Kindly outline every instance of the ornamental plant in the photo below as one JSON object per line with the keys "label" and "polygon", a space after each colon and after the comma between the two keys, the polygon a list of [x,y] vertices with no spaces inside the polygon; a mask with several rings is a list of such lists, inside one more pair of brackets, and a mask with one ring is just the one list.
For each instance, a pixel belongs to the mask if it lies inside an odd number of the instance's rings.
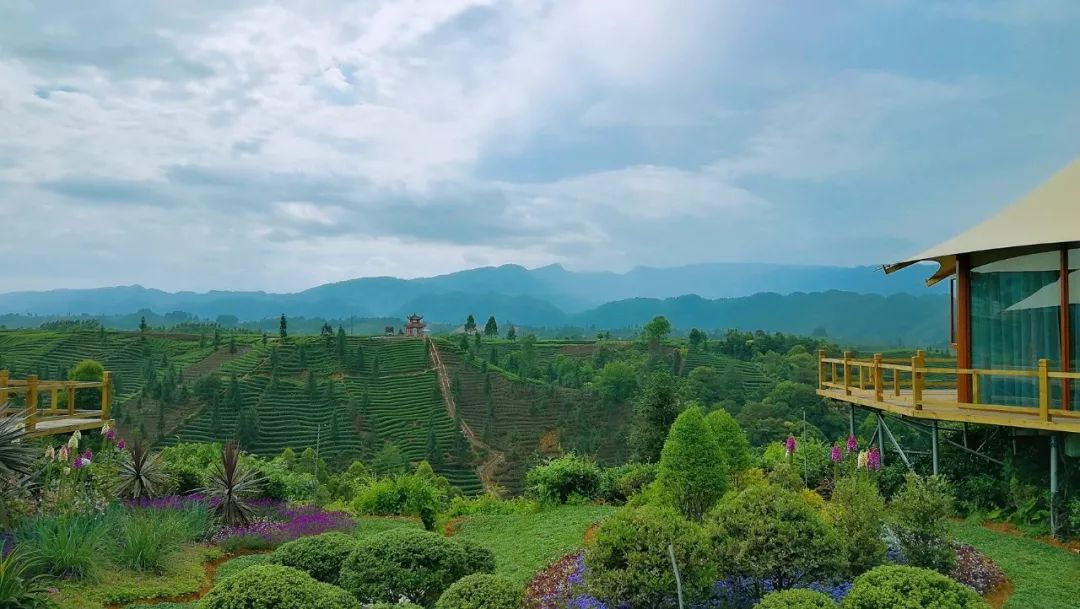
{"label": "ornamental plant", "polygon": [[989,605],[973,590],[931,570],[905,566],[889,566],[878,567],[860,576],[855,580],[851,591],[841,604],[840,609],[924,609],[929,607],[936,609],[989,609]]}
{"label": "ornamental plant", "polygon": [[803,589],[792,589],[767,594],[759,603],[755,605],[753,609],[835,609],[836,605],[828,595],[815,591]]}
{"label": "ornamental plant", "polygon": [[160,494],[169,483],[169,479],[164,470],[157,454],[151,453],[146,445],[141,441],[136,440],[130,450],[130,459],[121,461],[117,475],[115,490],[120,497],[134,499],[151,499]]}
{"label": "ornamental plant", "polygon": [[706,518],[707,527],[719,571],[729,578],[744,578],[758,599],[766,589],[766,584],[778,591],[817,581],[825,581],[840,574],[844,563],[841,542],[833,526],[801,495],[772,485],[762,485],[748,488],[740,493],[725,498]]}
{"label": "ornamental plant", "polygon": [[476,573],[464,577],[453,584],[442,594],[435,605],[435,609],[520,609],[524,597],[521,587],[508,578],[498,575],[482,573]]}
{"label": "ornamental plant", "polygon": [[220,581],[198,604],[199,609],[269,608],[278,609],[359,609],[360,605],[350,594],[338,587],[317,581],[302,571],[281,565],[263,564],[249,567]]}
{"label": "ornamental plant", "polygon": [[850,475],[839,478],[836,482],[829,506],[828,513],[840,536],[847,575],[856,576],[884,562],[887,547],[882,538],[883,518],[885,503],[878,491],[876,484],[867,472],[857,471]]}
{"label": "ornamental plant", "polygon": [[904,487],[893,499],[891,505],[891,525],[905,559],[912,566],[931,569],[948,574],[955,561],[955,551],[948,537],[948,519],[953,515],[953,498],[948,481],[941,476],[920,477],[910,472],[906,477]]}
{"label": "ornamental plant", "polygon": [[570,497],[575,496],[588,500],[596,497],[600,487],[601,476],[599,467],[592,461],[568,452],[559,458],[553,459],[531,469],[526,476],[527,493],[540,501],[561,504],[566,503]]}
{"label": "ornamental plant", "polygon": [[705,600],[709,595],[716,573],[714,562],[709,550],[708,538],[701,526],[686,519],[672,507],[651,505],[639,508],[623,507],[602,523],[598,532],[595,545],[588,550],[585,559],[587,588],[595,597],[611,606],[625,606],[631,609],[662,609],[678,607],[675,578],[668,549],[671,545],[681,577],[685,601],[690,604]]}
{"label": "ornamental plant", "polygon": [[270,560],[275,563],[302,570],[317,580],[337,586],[342,564],[356,547],[357,541],[354,537],[340,532],[328,532],[320,535],[305,537],[283,544],[272,553]]}
{"label": "ornamental plant", "polygon": [[674,506],[686,517],[699,522],[706,512],[713,507],[728,488],[729,471],[726,455],[721,450],[716,438],[699,407],[690,407],[683,411],[675,420],[662,450],[656,485],[659,495]]}
{"label": "ornamental plant", "polygon": [[262,476],[241,461],[240,452],[236,445],[230,442],[226,444],[221,454],[221,458],[212,471],[209,484],[202,492],[210,499],[221,521],[228,525],[245,525],[250,521],[253,511],[248,501],[258,493],[263,480]]}
{"label": "ornamental plant", "polygon": [[732,473],[739,473],[747,470],[753,466],[753,458],[749,442],[744,431],[732,415],[726,409],[718,408],[708,414],[704,419],[716,438],[721,450],[725,454],[728,465]]}

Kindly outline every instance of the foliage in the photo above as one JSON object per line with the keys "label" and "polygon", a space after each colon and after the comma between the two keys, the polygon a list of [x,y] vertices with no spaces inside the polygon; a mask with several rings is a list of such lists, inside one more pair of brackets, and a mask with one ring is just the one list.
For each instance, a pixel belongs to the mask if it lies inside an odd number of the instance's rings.
{"label": "foliage", "polygon": [[453,584],[442,594],[435,605],[435,609],[520,609],[523,599],[523,592],[520,586],[504,576],[482,573],[476,573],[464,577]]}
{"label": "foliage", "polygon": [[497,572],[523,585],[539,570],[580,547],[587,531],[613,511],[611,507],[592,505],[568,505],[544,509],[538,512],[522,512],[504,515],[480,515],[467,518],[459,523],[453,538],[459,542],[470,541],[492,550],[495,556]]}
{"label": "foliage", "polygon": [[903,488],[893,499],[891,504],[892,526],[905,559],[912,566],[933,569],[947,574],[955,561],[955,551],[948,539],[948,520],[953,514],[953,497],[947,480],[940,476],[921,478],[913,474],[908,474]]}
{"label": "foliage", "polygon": [[136,440],[130,448],[130,458],[121,461],[117,472],[116,493],[121,497],[137,499],[152,498],[160,494],[169,485],[169,480],[159,459],[159,455],[151,453],[146,445],[142,441]]}
{"label": "foliage", "polygon": [[219,565],[216,574],[216,580],[220,581],[236,573],[253,566],[266,563],[271,561],[271,554],[252,554],[250,555],[244,555],[233,558]]}
{"label": "foliage", "polygon": [[65,577],[83,578],[92,575],[101,558],[108,535],[108,528],[103,518],[97,515],[64,515],[39,515],[24,525],[18,536],[27,549],[38,561],[40,570],[48,574]]}
{"label": "foliage", "polygon": [[273,552],[271,560],[276,563],[302,570],[317,580],[335,585],[338,583],[341,565],[356,547],[357,540],[349,535],[338,532],[330,532],[319,535],[301,538],[281,545]]}
{"label": "foliage", "polygon": [[395,443],[387,442],[375,456],[372,462],[372,466],[375,472],[381,475],[390,475],[403,474],[408,471],[409,464],[408,460],[400,448]]}
{"label": "foliage", "polygon": [[562,456],[535,467],[527,473],[526,482],[528,493],[541,501],[559,504],[565,504],[573,495],[582,499],[592,499],[597,495],[600,485],[600,469],[593,461],[568,452]]}
{"label": "foliage", "polygon": [[596,375],[594,385],[605,405],[614,405],[630,399],[638,391],[638,374],[636,369],[631,363],[624,361],[612,361],[605,364]]}
{"label": "foliage", "polygon": [[[101,382],[104,377],[104,366],[99,362],[88,358],[75,364],[69,375],[69,380],[83,382]],[[101,396],[100,389],[82,389],[75,392],[75,403],[77,409],[95,409],[101,406]]]}
{"label": "foliage", "polygon": [[0,418],[0,483],[7,484],[7,479],[28,475],[32,472],[37,453],[27,441],[28,439],[22,422],[26,413],[15,413],[14,415]]}
{"label": "foliage", "polygon": [[332,585],[317,581],[302,571],[281,565],[264,564],[250,567],[219,582],[199,603],[199,609],[359,609],[359,603],[345,591]]}
{"label": "foliage", "polygon": [[45,596],[46,589],[42,577],[30,575],[35,565],[34,561],[25,556],[21,550],[7,548],[4,543],[0,540],[0,606],[9,609],[44,609],[50,605]]}
{"label": "foliage", "polygon": [[118,544],[115,556],[119,563],[137,571],[149,571],[160,572],[164,570],[166,560],[180,549],[183,542],[187,541],[187,532],[182,521],[183,514],[173,510],[131,510],[124,514],[116,525],[114,535]]}
{"label": "foliage", "polygon": [[263,480],[260,474],[241,462],[239,451],[234,443],[228,443],[223,449],[220,462],[216,464],[212,472],[209,485],[203,492],[214,502],[217,514],[224,523],[231,525],[239,525],[248,524],[253,510],[246,501],[258,493]]}
{"label": "foliage", "polygon": [[175,484],[175,490],[180,493],[186,493],[206,487],[210,479],[210,474],[221,457],[222,445],[211,443],[183,443],[163,448],[159,454],[159,458],[163,465],[165,473]]}
{"label": "foliage", "polygon": [[749,442],[741,427],[732,415],[724,409],[720,408],[712,411],[705,417],[705,421],[714,434],[719,445],[726,457],[726,462],[733,473],[742,472],[752,467],[754,462]]}
{"label": "foliage", "polygon": [[934,571],[914,567],[889,565],[878,567],[856,578],[851,591],[841,604],[841,609],[923,609],[927,607],[938,609],[985,609],[989,607],[974,591]]}
{"label": "foliage", "polygon": [[657,462],[670,427],[679,413],[679,404],[675,380],[668,372],[655,372],[648,378],[644,390],[635,401],[630,440],[631,453],[634,460],[642,462]]}
{"label": "foliage", "polygon": [[461,544],[433,533],[412,529],[397,529],[359,541],[355,549],[342,565],[340,579],[342,587],[364,602],[395,601],[402,597],[429,607],[448,586],[469,573],[470,557]]}
{"label": "foliage", "polygon": [[726,497],[708,517],[709,531],[720,571],[728,577],[747,577],[759,597],[767,580],[778,590],[794,587],[799,584],[826,579],[837,575],[841,568],[840,541],[835,531],[805,498],[793,492],[771,485],[758,485]]}
{"label": "foliage", "polygon": [[754,606],[754,609],[835,609],[836,605],[828,595],[815,591],[803,589],[791,589],[771,593],[764,596],[760,603]]}
{"label": "foliage", "polygon": [[672,426],[662,451],[656,482],[659,493],[686,517],[699,522],[706,512],[715,505],[727,489],[729,471],[725,453],[721,449],[700,408],[695,406],[682,411]]}
{"label": "foliage", "polygon": [[541,509],[541,505],[535,501],[519,497],[508,499],[503,499],[497,494],[493,492],[487,492],[480,495],[471,497],[465,496],[456,496],[451,499],[449,508],[444,515],[450,518],[475,515],[516,514],[535,513]]}
{"label": "foliage", "polygon": [[956,546],[956,562],[949,576],[954,580],[971,588],[980,594],[984,595],[998,588],[1006,583],[1006,576],[999,566],[991,559],[969,545],[961,544]]}
{"label": "foliage", "polygon": [[678,564],[685,596],[688,602],[695,603],[706,597],[714,580],[715,570],[709,551],[707,538],[700,526],[686,520],[673,507],[647,506],[639,508],[623,507],[601,525],[595,544],[586,554],[587,580],[589,588],[595,596],[613,606],[621,602],[633,609],[677,607],[675,596],[676,584],[668,549],[672,547]]}
{"label": "foliage", "polygon": [[862,573],[884,562],[886,545],[882,539],[883,516],[885,511],[885,503],[878,492],[876,484],[867,472],[856,472],[851,475],[841,477],[836,481],[829,507],[829,513],[842,541],[848,574],[854,576]]}
{"label": "foliage", "polygon": [[620,466],[604,468],[601,472],[599,495],[604,501],[615,504],[622,504],[651,484],[656,478],[659,467],[657,464],[629,463]]}
{"label": "foliage", "polygon": [[446,480],[431,473],[426,475],[421,467],[415,473],[371,480],[367,485],[359,489],[351,505],[352,510],[359,514],[412,516],[420,518],[427,530],[434,530],[437,513],[446,505],[449,485]]}

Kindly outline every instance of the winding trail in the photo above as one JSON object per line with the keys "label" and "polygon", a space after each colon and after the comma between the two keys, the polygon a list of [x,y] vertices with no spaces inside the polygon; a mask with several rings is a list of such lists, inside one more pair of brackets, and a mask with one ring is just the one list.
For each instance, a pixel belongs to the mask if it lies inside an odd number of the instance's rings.
{"label": "winding trail", "polygon": [[[499,467],[506,463],[506,458],[503,452],[479,438],[465,420],[461,418],[461,431],[475,451],[484,450],[489,457],[477,468],[477,474],[486,492],[497,492],[498,486],[494,478],[495,473]],[[439,384],[449,416],[453,419],[457,419],[457,410],[447,370],[441,359],[438,347],[429,336],[427,340],[432,367],[436,371]]]}

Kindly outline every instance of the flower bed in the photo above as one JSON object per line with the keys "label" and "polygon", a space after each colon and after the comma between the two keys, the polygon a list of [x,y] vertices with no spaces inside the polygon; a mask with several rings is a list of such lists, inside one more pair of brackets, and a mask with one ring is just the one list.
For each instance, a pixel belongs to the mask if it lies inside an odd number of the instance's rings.
{"label": "flower bed", "polygon": [[305,536],[316,535],[330,531],[350,529],[356,524],[347,513],[326,511],[314,506],[306,506],[290,508],[276,502],[268,503],[260,506],[262,514],[247,525],[221,527],[211,538],[211,542],[218,544],[228,551],[243,548],[270,548]]}
{"label": "flower bed", "polygon": [[991,559],[969,545],[959,543],[956,548],[956,562],[950,574],[952,579],[973,589],[981,595],[985,595],[994,590],[998,589],[1006,583],[1006,576],[1000,567]]}

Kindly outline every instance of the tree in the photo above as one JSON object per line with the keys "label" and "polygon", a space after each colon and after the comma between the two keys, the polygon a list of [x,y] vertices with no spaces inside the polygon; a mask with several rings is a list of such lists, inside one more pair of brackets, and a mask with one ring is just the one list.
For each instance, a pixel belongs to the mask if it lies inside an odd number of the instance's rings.
{"label": "tree", "polygon": [[515,328],[512,324],[507,331],[507,339],[511,341],[516,341],[517,333]]}
{"label": "tree", "polygon": [[221,340],[219,328],[215,327],[213,335],[213,339],[212,343],[215,350],[219,348]]}
{"label": "tree", "polygon": [[643,327],[643,336],[649,346],[650,351],[656,352],[672,330],[671,322],[665,317],[661,316],[657,316]]}
{"label": "tree", "polygon": [[283,312],[280,317],[279,326],[279,335],[282,340],[287,339],[288,335],[287,328],[287,321],[286,317]]}
{"label": "tree", "polygon": [[[69,380],[83,382],[101,382],[104,377],[104,368],[101,363],[87,358],[77,363],[69,374]],[[93,410],[99,408],[101,403],[101,396],[100,389],[82,389],[74,391],[76,407],[81,410]]]}
{"label": "tree", "polygon": [[305,390],[305,393],[309,401],[314,402],[318,394],[316,381],[314,373],[308,372]]}
{"label": "tree", "polygon": [[631,454],[634,460],[644,462],[656,462],[659,458],[669,429],[680,412],[675,380],[666,370],[651,374],[647,381],[645,389],[635,404],[630,439]]}
{"label": "tree", "polygon": [[704,343],[706,336],[706,334],[694,327],[689,334],[689,350],[692,352],[700,351]]}
{"label": "tree", "polygon": [[725,409],[718,409],[706,415],[705,420],[716,439],[721,449],[725,454],[727,463],[732,472],[741,472],[750,468],[753,463],[753,458],[750,445],[746,435],[735,419]]}
{"label": "tree", "polygon": [[484,329],[484,335],[488,337],[494,338],[498,336],[498,325],[495,316],[489,316]]}
{"label": "tree", "polygon": [[911,565],[948,573],[955,561],[955,551],[949,541],[948,520],[953,514],[954,499],[948,481],[942,476],[919,477],[912,473],[908,473],[904,487],[892,500],[891,508],[893,529],[897,536],[902,553]]}
{"label": "tree", "polygon": [[229,354],[237,354],[237,346],[236,342],[235,335],[230,335]]}
{"label": "tree", "polygon": [[672,426],[662,449],[657,479],[657,488],[663,496],[687,518],[697,521],[722,497],[728,486],[729,468],[726,457],[710,428],[700,407],[692,406],[679,414]]}
{"label": "tree", "polygon": [[403,474],[407,472],[409,467],[408,459],[400,448],[395,443],[387,442],[383,447],[375,456],[372,462],[372,466],[377,473],[384,476],[391,475]]}
{"label": "tree", "polygon": [[346,358],[347,348],[347,337],[343,327],[339,325],[336,335],[336,354],[339,361],[344,366]]}
{"label": "tree", "polygon": [[610,406],[623,402],[633,396],[638,391],[638,382],[636,368],[628,362],[622,361],[613,361],[605,364],[601,370],[597,373],[594,384],[604,404]]}
{"label": "tree", "polygon": [[148,327],[145,316],[142,316],[140,320],[139,329],[140,335],[144,335],[147,333]]}
{"label": "tree", "polygon": [[475,319],[473,315],[469,314],[466,319],[464,326],[464,331],[467,333],[471,333],[475,332],[477,328]]}
{"label": "tree", "polygon": [[426,452],[427,460],[432,464],[436,466],[442,465],[443,461],[442,449],[439,444],[437,435],[435,429],[435,413],[434,408],[429,416],[426,443]]}
{"label": "tree", "polygon": [[519,358],[519,374],[522,379],[529,378],[534,375],[537,358],[536,347],[536,336],[530,333],[522,339]]}

